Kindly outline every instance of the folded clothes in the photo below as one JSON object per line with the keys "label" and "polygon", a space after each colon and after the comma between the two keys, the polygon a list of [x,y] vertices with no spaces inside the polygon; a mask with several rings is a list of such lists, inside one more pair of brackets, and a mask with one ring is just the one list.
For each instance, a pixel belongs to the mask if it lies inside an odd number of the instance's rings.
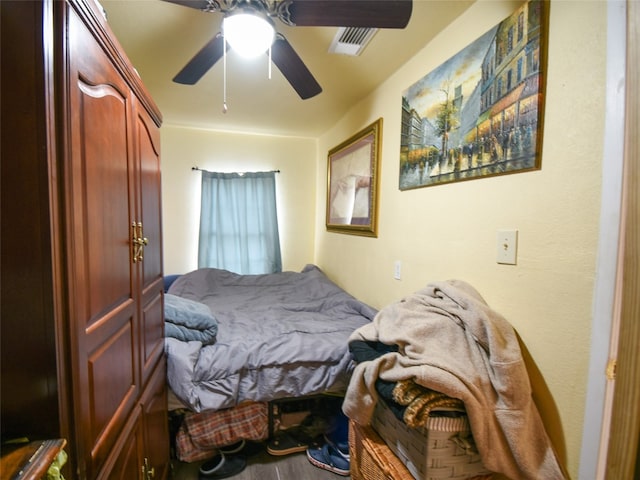
{"label": "folded clothes", "polygon": [[403,417],[404,423],[411,427],[422,427],[426,426],[430,416],[438,409],[437,416],[448,416],[441,409],[451,410],[454,412],[465,412],[464,404],[460,399],[452,398],[440,392],[435,391],[417,384],[411,379],[398,381],[393,391],[393,398],[398,404],[406,406]]}
{"label": "folded clothes", "polygon": [[[360,363],[367,361],[371,361],[381,356],[391,352],[398,352],[398,345],[388,345],[375,341],[353,340],[349,342],[349,350],[355,362]],[[386,404],[393,413],[399,420],[403,420],[405,409],[406,407],[396,402],[393,397],[393,392],[396,385],[395,382],[386,381],[379,378],[375,380],[375,388],[380,397],[384,400]]]}

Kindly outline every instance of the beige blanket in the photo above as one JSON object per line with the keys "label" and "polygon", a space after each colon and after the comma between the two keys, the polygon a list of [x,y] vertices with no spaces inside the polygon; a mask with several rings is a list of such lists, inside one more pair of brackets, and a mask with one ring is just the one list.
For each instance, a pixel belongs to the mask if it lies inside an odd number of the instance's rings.
{"label": "beige blanket", "polygon": [[463,401],[468,413],[474,439],[487,469],[501,473],[513,479],[552,480],[567,478],[558,462],[533,399],[528,375],[515,332],[509,323],[499,314],[491,309],[477,291],[465,282],[454,280],[434,283],[381,310],[371,323],[359,328],[351,335],[350,340],[375,341],[398,346],[400,351],[388,353],[374,360],[358,364],[352,376],[343,406],[346,415],[364,426],[369,423],[377,398],[375,383],[377,378],[393,382],[410,379],[419,384]]}

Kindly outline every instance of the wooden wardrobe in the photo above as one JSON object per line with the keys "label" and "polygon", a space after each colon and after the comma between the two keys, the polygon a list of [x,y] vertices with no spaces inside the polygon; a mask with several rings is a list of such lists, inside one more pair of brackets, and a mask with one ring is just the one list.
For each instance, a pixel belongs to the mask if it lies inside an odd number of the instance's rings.
{"label": "wooden wardrobe", "polygon": [[100,5],[92,0],[0,1],[1,41],[1,305],[1,415],[2,441],[20,437],[36,439],[66,438],[69,461],[64,471],[66,479],[167,479],[169,455],[164,347],[162,242],[160,170],[160,112],[113,35]]}

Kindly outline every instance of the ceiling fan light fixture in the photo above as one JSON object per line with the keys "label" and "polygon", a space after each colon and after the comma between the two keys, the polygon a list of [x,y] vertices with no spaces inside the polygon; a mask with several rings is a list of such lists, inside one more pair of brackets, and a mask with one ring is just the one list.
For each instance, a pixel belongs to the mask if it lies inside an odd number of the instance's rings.
{"label": "ceiling fan light fixture", "polygon": [[256,13],[245,11],[226,16],[223,21],[223,32],[225,39],[234,51],[246,58],[253,58],[267,51],[272,44],[275,38],[275,29],[272,22],[267,18]]}

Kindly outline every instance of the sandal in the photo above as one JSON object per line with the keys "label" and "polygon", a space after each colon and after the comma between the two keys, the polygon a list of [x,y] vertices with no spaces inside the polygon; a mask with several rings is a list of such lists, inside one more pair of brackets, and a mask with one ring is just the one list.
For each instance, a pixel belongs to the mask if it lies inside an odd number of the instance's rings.
{"label": "sandal", "polygon": [[267,450],[269,454],[277,456],[288,455],[294,453],[305,451],[310,445],[302,439],[298,438],[287,431],[281,431],[276,434],[274,438],[269,441],[267,446]]}
{"label": "sandal", "polygon": [[199,471],[200,475],[199,480],[210,479],[224,479],[235,475],[243,471],[247,464],[246,459],[242,456],[227,457],[222,453],[220,453],[201,465]]}
{"label": "sandal", "polygon": [[312,437],[308,434],[306,432],[304,428],[299,426],[277,432],[274,437],[268,442],[267,449],[268,453],[272,455],[279,456],[305,451],[309,447],[317,446],[321,437]]}
{"label": "sandal", "polygon": [[348,440],[346,441],[341,440],[337,441],[333,440],[330,435],[325,434],[324,439],[332,448],[338,451],[341,456],[347,460],[350,460],[350,456]]}
{"label": "sandal", "polygon": [[350,475],[350,460],[336,448],[330,444],[326,444],[320,448],[311,448],[307,449],[307,457],[311,464],[315,466],[332,472],[339,475],[346,476]]}

